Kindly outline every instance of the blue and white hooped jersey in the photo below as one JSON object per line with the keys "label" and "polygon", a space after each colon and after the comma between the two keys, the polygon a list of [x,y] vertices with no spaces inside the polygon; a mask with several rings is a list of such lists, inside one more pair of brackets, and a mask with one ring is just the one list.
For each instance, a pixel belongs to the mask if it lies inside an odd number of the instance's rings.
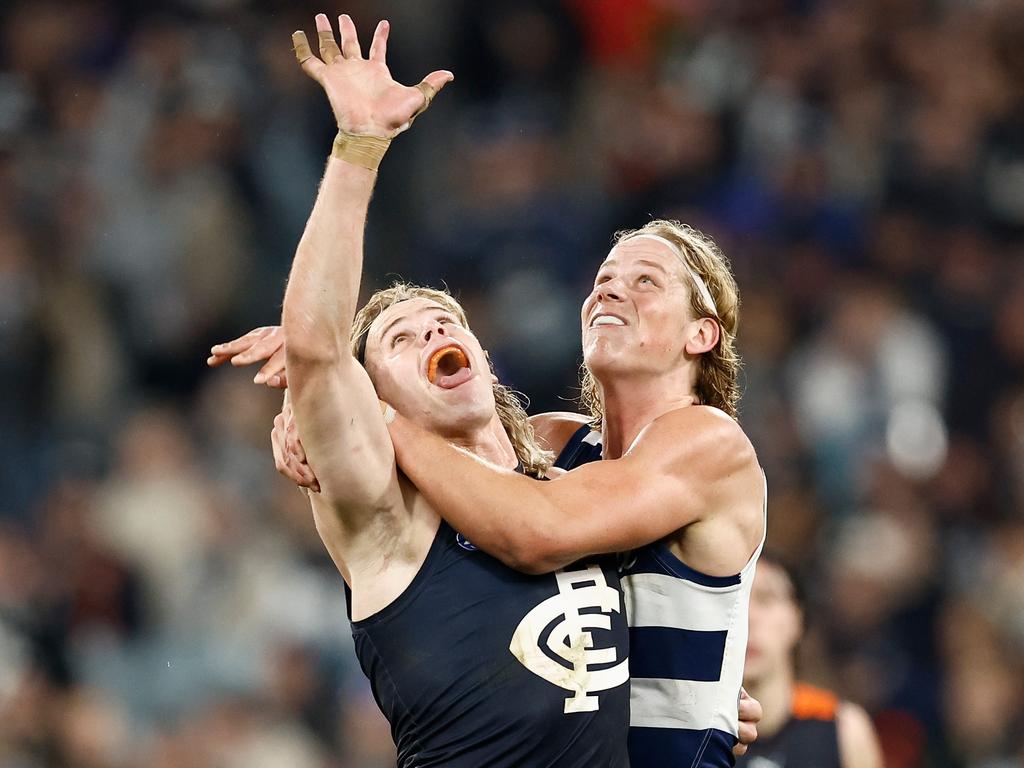
{"label": "blue and white hooped jersey", "polygon": [[[712,577],[692,569],[680,561],[662,541],[631,552],[625,561],[621,579],[630,629],[630,705],[629,754],[632,768],[674,767],[705,768],[734,765],[732,750],[738,735],[738,704],[748,632],[748,603],[755,567],[764,539],[741,572],[730,577]],[[559,456],[555,466],[568,470],[601,458],[601,435],[584,426],[574,434]]]}

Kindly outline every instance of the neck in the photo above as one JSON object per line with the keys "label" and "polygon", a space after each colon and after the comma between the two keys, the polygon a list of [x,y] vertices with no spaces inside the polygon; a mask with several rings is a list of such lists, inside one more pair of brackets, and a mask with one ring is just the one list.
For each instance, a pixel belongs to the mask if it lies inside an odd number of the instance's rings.
{"label": "neck", "polygon": [[688,381],[680,381],[678,377],[651,379],[617,379],[600,385],[603,405],[603,430],[602,441],[604,459],[620,458],[632,444],[643,429],[659,417],[671,411],[694,404],[697,400]]}
{"label": "neck", "polygon": [[486,425],[465,434],[448,435],[447,440],[452,444],[468,451],[480,458],[494,465],[505,468],[515,468],[518,464],[518,459],[513,446],[498,416],[494,415]]}
{"label": "neck", "polygon": [[793,676],[789,665],[783,665],[759,680],[744,682],[749,694],[760,701],[764,714],[758,726],[758,735],[768,738],[777,734],[791,717],[793,689]]}

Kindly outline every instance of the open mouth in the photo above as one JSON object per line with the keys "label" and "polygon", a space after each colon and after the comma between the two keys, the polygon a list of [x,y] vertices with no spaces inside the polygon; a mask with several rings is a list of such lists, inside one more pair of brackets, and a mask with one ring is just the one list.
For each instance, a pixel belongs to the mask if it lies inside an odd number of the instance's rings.
{"label": "open mouth", "polygon": [[459,346],[451,345],[436,350],[428,361],[427,372],[427,378],[430,383],[448,389],[453,388],[463,383],[471,377],[472,373],[469,360],[464,351]]}
{"label": "open mouth", "polygon": [[589,327],[594,328],[604,326],[616,326],[620,327],[625,325],[625,322],[620,318],[616,316],[607,314],[599,314],[593,318]]}

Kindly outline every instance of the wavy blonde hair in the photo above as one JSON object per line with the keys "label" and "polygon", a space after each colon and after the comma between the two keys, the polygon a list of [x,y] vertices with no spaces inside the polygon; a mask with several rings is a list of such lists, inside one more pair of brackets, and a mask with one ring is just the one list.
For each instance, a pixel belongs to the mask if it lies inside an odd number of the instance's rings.
{"label": "wavy blonde hair", "polygon": [[[654,220],[639,229],[618,231],[613,238],[613,247],[640,235],[655,235],[670,241],[678,250],[677,255],[685,261],[684,277],[690,284],[690,305],[695,318],[708,317],[716,321],[720,330],[719,340],[715,347],[701,355],[695,388],[699,403],[716,407],[736,419],[739,396],[738,376],[741,363],[735,344],[740,302],[738,288],[728,259],[711,237],[690,226],[674,220]],[[603,402],[597,381],[584,363],[581,367],[581,409],[589,414],[596,429],[600,429],[603,419]],[[688,271],[693,272],[705,282],[716,306],[708,307]]]}
{"label": "wavy blonde hair", "polygon": [[[418,298],[434,302],[453,314],[462,326],[469,329],[468,321],[463,308],[453,296],[446,291],[400,282],[396,282],[387,288],[376,291],[355,316],[350,335],[351,352],[364,366],[367,338],[371,325],[380,314],[397,303]],[[494,383],[493,390],[496,412],[513,446],[518,459],[527,473],[540,477],[548,470],[554,459],[553,453],[542,449],[537,441],[520,396],[510,388],[499,383]]]}

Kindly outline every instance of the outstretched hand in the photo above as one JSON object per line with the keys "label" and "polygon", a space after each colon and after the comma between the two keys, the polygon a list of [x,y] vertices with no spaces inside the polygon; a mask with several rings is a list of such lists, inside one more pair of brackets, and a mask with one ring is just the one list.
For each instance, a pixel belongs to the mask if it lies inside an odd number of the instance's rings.
{"label": "outstretched hand", "polygon": [[327,15],[318,14],[315,19],[319,42],[319,57],[313,55],[304,31],[294,31],[292,38],[295,54],[304,72],[321,85],[327,95],[340,130],[353,134],[379,137],[390,139],[408,128],[417,115],[427,108],[433,98],[455,76],[447,70],[432,71],[415,87],[404,86],[393,79],[386,63],[387,42],[390,26],[387,20],[379,21],[370,46],[368,58],[364,58],[353,21],[346,13],[339,16],[340,48]]}
{"label": "outstretched hand", "polygon": [[282,326],[266,326],[257,328],[231,341],[214,345],[206,364],[211,367],[217,367],[228,361],[234,366],[244,366],[267,360],[255,376],[254,383],[265,384],[269,387],[282,389],[287,387],[287,379],[285,365],[285,344]]}

